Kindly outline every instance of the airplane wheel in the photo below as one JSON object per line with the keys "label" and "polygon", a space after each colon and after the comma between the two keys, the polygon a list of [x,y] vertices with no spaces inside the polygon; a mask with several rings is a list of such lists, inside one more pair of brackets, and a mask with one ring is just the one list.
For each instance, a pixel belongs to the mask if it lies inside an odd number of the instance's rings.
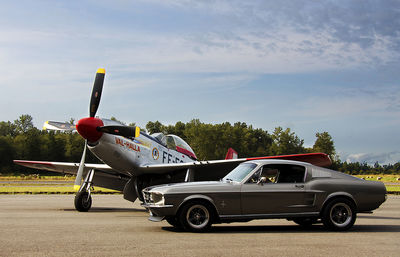
{"label": "airplane wheel", "polygon": [[179,215],[179,220],[185,230],[193,232],[202,232],[206,231],[211,227],[212,223],[212,211],[210,207],[206,204],[200,201],[193,201],[183,207],[183,208]]}
{"label": "airplane wheel", "polygon": [[82,192],[78,192],[75,197],[75,202],[74,200],[76,210],[80,211],[81,212],[87,212],[91,207],[92,203],[92,199],[89,193],[85,191],[80,191]]}

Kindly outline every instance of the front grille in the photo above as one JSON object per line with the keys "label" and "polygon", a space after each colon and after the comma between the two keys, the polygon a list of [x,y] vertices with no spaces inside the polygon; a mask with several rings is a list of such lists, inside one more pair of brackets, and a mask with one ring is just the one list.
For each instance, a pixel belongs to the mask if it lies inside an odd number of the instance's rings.
{"label": "front grille", "polygon": [[145,203],[149,204],[150,202],[151,204],[151,200],[150,193],[149,192],[143,192],[144,199]]}

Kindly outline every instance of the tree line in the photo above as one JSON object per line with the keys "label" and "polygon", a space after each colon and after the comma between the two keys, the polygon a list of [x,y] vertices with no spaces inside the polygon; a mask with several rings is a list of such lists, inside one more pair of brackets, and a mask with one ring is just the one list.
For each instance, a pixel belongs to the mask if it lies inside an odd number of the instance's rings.
{"label": "tree line", "polygon": [[[142,130],[146,131],[150,134],[158,132],[177,135],[187,142],[193,149],[200,160],[208,160],[223,159],[230,146],[237,151],[241,157],[250,157],[304,153],[321,152],[328,154],[334,162],[331,168],[351,174],[387,174],[400,173],[400,162],[392,165],[381,165],[377,163],[373,166],[358,162],[352,163],[342,162],[336,154],[333,140],[328,132],[317,132],[314,144],[311,148],[304,147],[304,140],[300,138],[289,128],[276,127],[272,133],[259,128],[255,128],[242,122],[237,122],[233,124],[226,122],[218,124],[205,124],[196,118],[186,123],[180,121],[173,125],[164,125],[158,121],[149,121]],[[0,173],[5,174],[31,173],[35,170],[20,167],[13,164],[13,159],[70,162],[79,162],[84,146],[84,140],[78,133],[38,130],[33,124],[33,117],[25,113],[13,122],[7,121],[0,122]],[[99,163],[99,160],[88,151],[87,162]],[[74,123],[72,118],[69,123]]]}

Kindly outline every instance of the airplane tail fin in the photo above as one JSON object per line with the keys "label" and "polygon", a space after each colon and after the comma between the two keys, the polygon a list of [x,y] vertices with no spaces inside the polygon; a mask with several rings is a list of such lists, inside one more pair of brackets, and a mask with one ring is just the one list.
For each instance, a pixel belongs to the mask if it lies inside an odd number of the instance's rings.
{"label": "airplane tail fin", "polygon": [[225,158],[226,160],[231,159],[238,159],[238,154],[233,148],[229,148]]}

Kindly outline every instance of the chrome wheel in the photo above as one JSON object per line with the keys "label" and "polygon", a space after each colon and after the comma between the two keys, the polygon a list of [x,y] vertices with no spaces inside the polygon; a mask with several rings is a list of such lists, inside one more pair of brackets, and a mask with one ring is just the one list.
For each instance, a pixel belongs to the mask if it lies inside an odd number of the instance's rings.
{"label": "chrome wheel", "polygon": [[188,224],[188,225],[197,230],[200,230],[204,228],[209,224],[210,218],[210,214],[208,210],[205,206],[197,204],[198,205],[194,205],[189,208],[186,214],[186,220]]}

